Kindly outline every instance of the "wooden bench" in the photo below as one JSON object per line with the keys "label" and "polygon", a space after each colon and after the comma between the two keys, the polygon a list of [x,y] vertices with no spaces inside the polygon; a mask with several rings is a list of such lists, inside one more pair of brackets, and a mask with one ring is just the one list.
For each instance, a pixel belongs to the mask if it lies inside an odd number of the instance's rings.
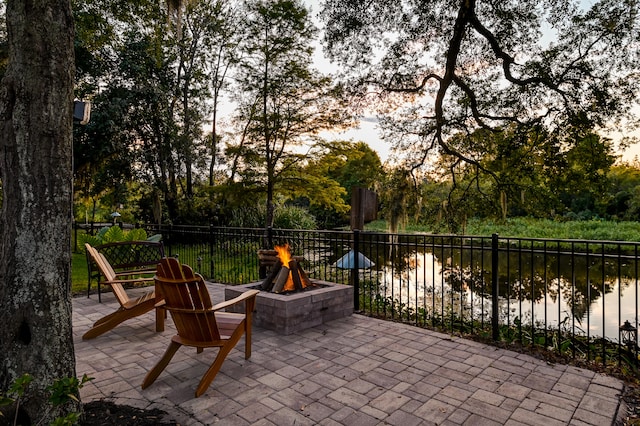
{"label": "wooden bench", "polygon": [[[155,274],[157,265],[164,256],[163,242],[143,240],[141,241],[130,241],[114,242],[96,246],[95,249],[105,257],[115,272],[119,275],[123,275],[127,273],[136,274],[144,273]],[[91,284],[92,278],[97,278],[98,286],[98,298],[101,303],[101,297],[100,272],[88,252],[87,254],[88,280],[88,289],[87,296],[90,296]]]}

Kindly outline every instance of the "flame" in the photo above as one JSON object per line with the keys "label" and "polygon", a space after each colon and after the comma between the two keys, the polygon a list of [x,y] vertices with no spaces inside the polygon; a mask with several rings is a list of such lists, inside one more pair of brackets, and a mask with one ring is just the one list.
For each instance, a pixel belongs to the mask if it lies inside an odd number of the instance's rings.
{"label": "flame", "polygon": [[282,246],[275,246],[274,248],[278,254],[278,256],[283,265],[288,267],[288,265],[291,259],[291,255],[289,245],[288,243]]}
{"label": "flame", "polygon": [[290,291],[294,291],[295,289],[295,284],[294,284],[291,272],[290,272],[287,280],[284,286],[283,285],[283,292]]}
{"label": "flame", "polygon": [[[278,254],[278,257],[284,266],[289,267],[289,263],[292,259],[289,243],[281,246],[275,246],[274,248]],[[295,285],[293,281],[293,277],[290,271],[287,280],[282,290],[283,292],[288,291],[295,291]]]}

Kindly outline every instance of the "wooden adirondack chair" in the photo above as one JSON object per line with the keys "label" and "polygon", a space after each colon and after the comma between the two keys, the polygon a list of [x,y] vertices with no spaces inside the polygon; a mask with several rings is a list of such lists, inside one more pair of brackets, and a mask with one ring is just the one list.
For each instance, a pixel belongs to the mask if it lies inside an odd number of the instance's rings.
{"label": "wooden adirondack chair", "polygon": [[[89,244],[85,244],[86,250],[100,270],[101,275],[104,279],[101,284],[109,285],[120,305],[116,311],[96,321],[90,330],[85,333],[82,338],[85,340],[94,338],[112,329],[121,323],[129,319],[143,314],[155,308],[158,301],[156,297],[156,293],[153,289],[136,298],[130,298],[124,288],[124,284],[144,282],[152,282],[154,277],[145,277],[123,278],[123,276],[130,277],[132,273],[122,274],[116,274],[111,266],[105,257]],[[156,331],[164,331],[164,319],[166,314],[162,308],[156,309]]]}
{"label": "wooden adirondack chair", "polygon": [[[245,338],[245,360],[251,356],[251,325],[252,313],[255,308],[255,300],[259,290],[250,290],[231,300],[213,305],[203,278],[193,272],[189,266],[180,264],[176,258],[165,258],[158,265],[156,276],[156,289],[163,297],[162,306],[171,313],[178,334],[173,337],[169,346],[162,358],[147,374],[142,384],[143,389],[149,387],[167,366],[181,345],[196,347],[199,354],[204,348],[219,347],[218,353],[214,361],[202,378],[195,392],[197,398],[205,392],[219,371],[226,357],[244,334]],[[224,308],[241,302],[245,302],[245,314],[223,312]]]}

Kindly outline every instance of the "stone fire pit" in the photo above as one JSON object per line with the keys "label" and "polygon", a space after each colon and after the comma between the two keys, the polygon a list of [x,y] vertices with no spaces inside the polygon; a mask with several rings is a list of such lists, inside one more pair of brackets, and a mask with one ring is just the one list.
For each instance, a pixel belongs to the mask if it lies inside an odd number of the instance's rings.
{"label": "stone fire pit", "polygon": [[[325,322],[348,316],[353,313],[353,287],[329,282],[315,280],[312,282],[318,286],[301,292],[279,294],[262,291],[258,294],[256,301],[256,310],[253,317],[253,323],[260,327],[275,331],[281,334],[288,335],[304,329],[320,325]],[[250,289],[259,288],[260,282],[236,286],[229,286],[225,288],[225,300],[229,300]],[[243,312],[244,305],[240,304],[233,307],[236,312]]]}

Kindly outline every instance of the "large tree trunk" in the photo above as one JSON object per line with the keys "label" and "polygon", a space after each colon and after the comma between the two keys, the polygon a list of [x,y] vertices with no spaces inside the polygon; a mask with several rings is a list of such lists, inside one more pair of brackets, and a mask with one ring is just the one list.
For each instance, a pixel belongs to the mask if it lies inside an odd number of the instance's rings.
{"label": "large tree trunk", "polygon": [[47,387],[57,379],[76,376],[72,334],[70,278],[70,244],[72,209],[72,117],[74,71],[73,22],[69,0],[8,0],[7,5],[7,21],[9,45],[9,63],[0,91],[0,114],[2,129],[0,136],[0,164],[3,194],[3,202],[0,219],[0,390],[6,390],[12,381],[27,372],[34,377],[20,406],[21,424],[34,424],[41,420],[47,425],[55,418],[79,409],[79,402],[49,409]]}

